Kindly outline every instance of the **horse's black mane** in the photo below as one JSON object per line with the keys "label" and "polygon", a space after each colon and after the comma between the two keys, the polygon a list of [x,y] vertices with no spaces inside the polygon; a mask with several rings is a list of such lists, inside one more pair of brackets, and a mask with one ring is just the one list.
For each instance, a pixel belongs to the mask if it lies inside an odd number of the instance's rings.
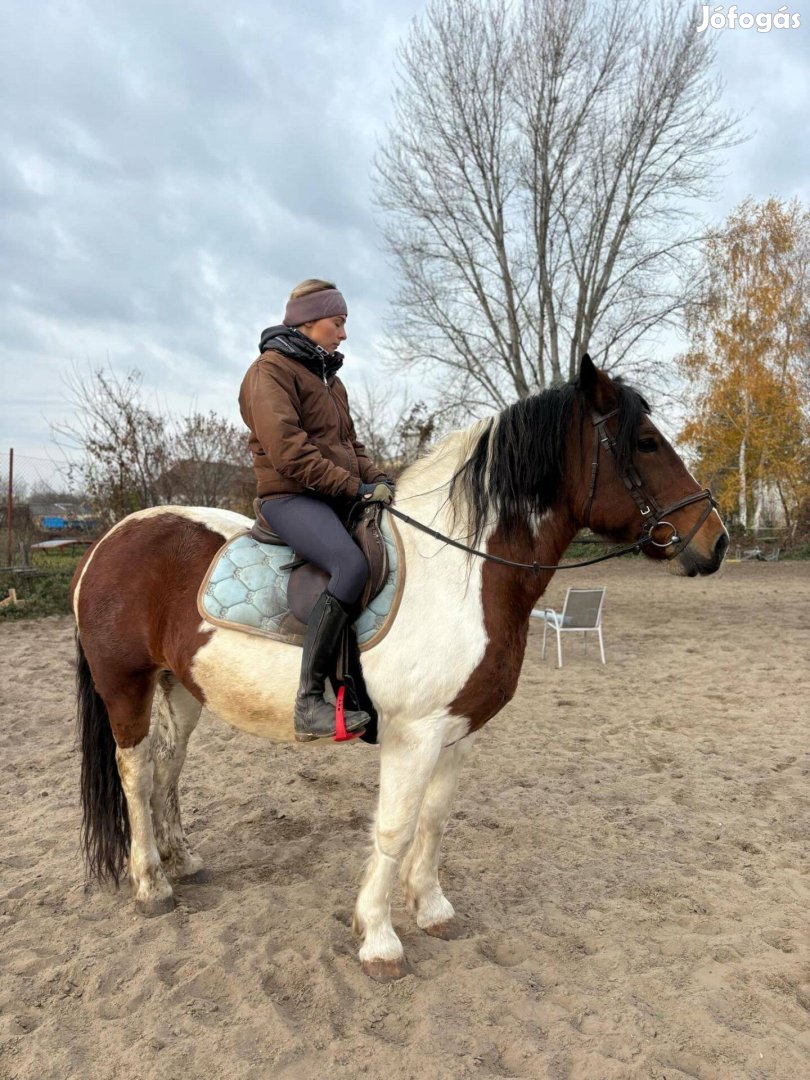
{"label": "horse's black mane", "polygon": [[[564,474],[567,436],[574,414],[574,402],[581,400],[580,421],[589,426],[589,411],[577,380],[542,391],[509,405],[489,421],[477,439],[471,454],[455,473],[450,484],[450,502],[455,507],[458,501],[454,497],[458,487],[469,512],[467,538],[476,547],[488,522],[495,522],[512,531],[548,510],[557,500]],[[612,381],[618,395],[618,426],[616,434],[616,450],[619,469],[624,469],[632,460],[641,419],[651,411],[644,397],[632,386],[617,378]]]}

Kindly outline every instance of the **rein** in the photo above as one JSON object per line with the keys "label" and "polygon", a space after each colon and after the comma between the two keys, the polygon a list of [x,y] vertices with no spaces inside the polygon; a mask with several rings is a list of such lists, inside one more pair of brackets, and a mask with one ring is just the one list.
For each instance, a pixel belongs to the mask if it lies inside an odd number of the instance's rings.
{"label": "rein", "polygon": [[545,565],[537,562],[523,563],[507,559],[470,547],[427,526],[389,505],[385,510],[411,525],[451,545],[490,561],[505,565],[532,570],[536,575],[543,570],[556,570],[573,569],[587,566],[639,550],[640,544],[647,541],[638,541],[626,547],[598,557],[573,564],[559,565]]}
{"label": "rein", "polygon": [[[637,540],[626,546],[595,558],[562,565],[547,565],[536,562],[524,563],[506,559],[468,546],[429,527],[390,505],[385,507],[388,513],[446,543],[492,562],[524,569],[530,569],[537,576],[543,570],[553,571],[582,568],[641,550],[648,543],[661,548],[679,545],[665,557],[669,560],[679,556],[717,505],[708,487],[664,508],[660,507],[655,499],[645,491],[641,478],[633,466],[629,465],[622,472],[622,480],[638,508],[642,518],[642,531]],[[617,409],[601,416],[592,410],[591,415],[594,428],[594,452],[591,470],[591,478],[585,517],[586,526],[589,519],[598,476],[600,443],[617,457],[615,441],[607,430],[606,422],[619,413]],[[704,499],[708,502],[699,518],[685,538],[681,538],[673,524],[666,519],[667,515]],[[673,533],[666,542],[655,541],[653,531],[660,526],[667,526]]]}

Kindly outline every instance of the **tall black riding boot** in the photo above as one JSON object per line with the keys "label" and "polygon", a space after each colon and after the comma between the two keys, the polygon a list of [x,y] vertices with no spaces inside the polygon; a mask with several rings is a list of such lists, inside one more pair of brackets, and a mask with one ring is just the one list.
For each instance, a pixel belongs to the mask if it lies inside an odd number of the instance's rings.
{"label": "tall black riding boot", "polygon": [[[342,630],[352,617],[353,607],[345,604],[325,589],[316,602],[309,617],[304,640],[300,684],[294,708],[294,725],[296,740],[301,741],[333,737],[335,733],[335,706],[325,701],[323,697],[325,681],[329,674],[332,660],[338,647]],[[371,721],[369,715],[363,711],[345,711],[345,724],[347,732],[358,731]]]}

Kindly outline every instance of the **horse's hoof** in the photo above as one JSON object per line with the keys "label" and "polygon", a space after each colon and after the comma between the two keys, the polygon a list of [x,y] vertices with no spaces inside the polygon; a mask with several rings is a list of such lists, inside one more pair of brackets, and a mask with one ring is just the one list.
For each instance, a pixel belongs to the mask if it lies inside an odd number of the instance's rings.
{"label": "horse's hoof", "polygon": [[421,928],[425,933],[433,937],[447,941],[459,939],[463,934],[463,928],[456,917]]}
{"label": "horse's hoof", "polygon": [[159,916],[171,912],[175,906],[175,900],[173,894],[165,897],[148,900],[136,900],[135,905],[136,911],[141,915],[149,918]]}
{"label": "horse's hoof", "polygon": [[365,975],[378,982],[385,983],[396,981],[411,973],[411,969],[404,955],[403,956],[394,960],[375,959],[361,962],[361,966]]}

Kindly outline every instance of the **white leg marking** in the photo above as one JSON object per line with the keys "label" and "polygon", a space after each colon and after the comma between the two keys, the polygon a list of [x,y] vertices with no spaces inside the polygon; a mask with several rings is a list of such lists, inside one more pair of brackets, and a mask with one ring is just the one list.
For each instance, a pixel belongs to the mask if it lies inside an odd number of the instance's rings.
{"label": "white leg marking", "polygon": [[420,809],[428,782],[433,772],[447,729],[444,716],[439,716],[398,724],[395,719],[386,723],[382,734],[379,802],[373,829],[373,849],[356,905],[354,923],[356,932],[364,936],[359,958],[365,967],[376,962],[404,962],[403,947],[392,926],[390,915],[391,890],[400,860],[413,838]]}
{"label": "white leg marking", "polygon": [[415,913],[418,926],[423,929],[438,926],[451,920],[455,914],[452,904],[445,898],[438,879],[438,869],[441,843],[456,792],[461,767],[470,751],[476,737],[472,734],[451,746],[441,750],[438,761],[429,782],[419,814],[415,838],[403,862],[400,877],[409,907]]}
{"label": "white leg marking", "polygon": [[153,768],[151,735],[147,735],[137,746],[127,749],[117,748],[116,761],[126,798],[131,835],[129,870],[137,909],[146,914],[156,914],[171,907],[172,890],[164,874],[154,835],[150,801],[153,785]]}
{"label": "white leg marking", "polygon": [[151,796],[151,807],[157,845],[165,870],[174,877],[187,877],[202,869],[202,860],[191,851],[182,827],[178,787],[179,778],[185,759],[188,740],[199,719],[202,706],[173,675],[164,675],[160,680],[156,696],[157,716],[152,729],[154,744],[154,784]]}

